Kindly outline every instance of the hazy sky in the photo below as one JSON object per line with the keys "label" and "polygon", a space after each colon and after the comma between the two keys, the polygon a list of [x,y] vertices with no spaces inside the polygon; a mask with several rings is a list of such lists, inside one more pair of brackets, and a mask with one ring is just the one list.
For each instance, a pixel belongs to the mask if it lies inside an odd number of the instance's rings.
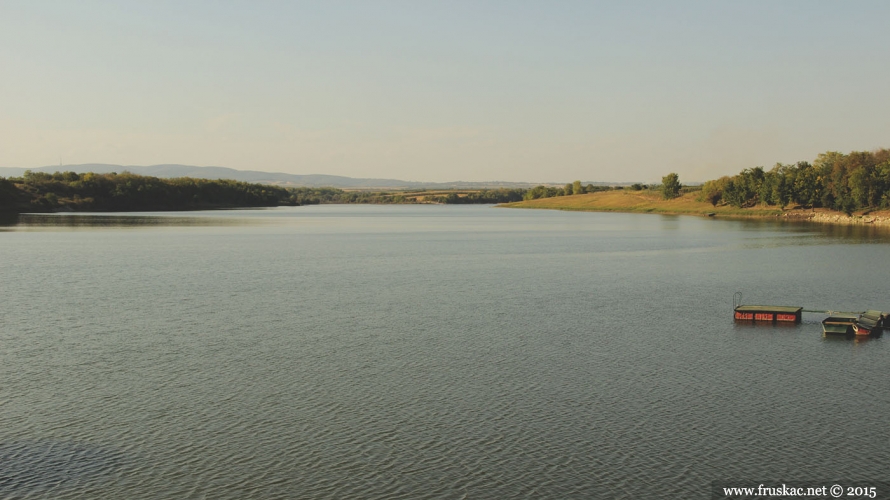
{"label": "hazy sky", "polygon": [[321,1],[317,2],[217,1],[0,1],[0,166],[21,167],[82,163],[218,165],[241,169],[430,181],[571,181],[653,181],[674,170],[686,181],[705,180],[753,166],[812,159],[823,150],[869,150],[890,145],[890,1],[579,2],[567,1]]}

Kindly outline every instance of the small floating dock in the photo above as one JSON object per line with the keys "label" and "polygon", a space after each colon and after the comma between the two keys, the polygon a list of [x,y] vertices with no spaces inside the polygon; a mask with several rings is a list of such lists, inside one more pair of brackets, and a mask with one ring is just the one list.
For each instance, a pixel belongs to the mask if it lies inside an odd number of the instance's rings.
{"label": "small floating dock", "polygon": [[734,308],[734,319],[737,321],[747,321],[770,322],[774,323],[778,322],[795,324],[801,322],[803,307],[791,306],[774,306],[752,305],[739,305]]}
{"label": "small floating dock", "polygon": [[838,313],[829,316],[822,321],[823,331],[823,335],[850,335],[854,333],[853,326],[859,317],[857,314],[848,314]]}
{"label": "small floating dock", "polygon": [[845,335],[854,334],[858,336],[880,335],[881,330],[890,329],[890,313],[876,310],[868,310],[864,312],[841,312],[825,310],[812,310],[797,306],[782,306],[742,305],[742,292],[736,292],[733,297],[734,321],[744,321],[789,324],[799,324],[802,320],[802,312],[828,314],[828,318],[822,319],[823,334],[836,334]]}
{"label": "small floating dock", "polygon": [[803,307],[795,306],[776,306],[754,305],[742,305],[742,292],[736,292],[733,297],[733,303],[734,317],[735,321],[747,321],[777,323],[788,324],[799,324],[802,320]]}

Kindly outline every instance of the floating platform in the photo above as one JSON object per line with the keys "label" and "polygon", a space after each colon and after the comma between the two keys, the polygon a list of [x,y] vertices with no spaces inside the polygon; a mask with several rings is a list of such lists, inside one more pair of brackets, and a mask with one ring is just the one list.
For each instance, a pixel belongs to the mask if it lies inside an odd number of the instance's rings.
{"label": "floating platform", "polygon": [[855,333],[853,327],[859,317],[857,314],[835,314],[826,318],[822,321],[823,333],[825,335],[852,335]]}
{"label": "floating platform", "polygon": [[734,308],[734,319],[737,321],[753,321],[777,323],[779,322],[796,324],[801,322],[803,307],[791,306],[774,306],[752,305],[739,305]]}
{"label": "floating platform", "polygon": [[[822,321],[823,333],[827,334],[866,336],[880,336],[881,331],[890,329],[890,313],[877,310],[868,310],[864,312],[841,312],[825,310],[813,310],[807,309],[806,312],[811,313],[828,314],[827,318]],[[778,325],[792,325],[801,323],[803,308],[798,306],[784,306],[742,305],[742,292],[736,292],[733,297],[734,321],[766,322]]]}

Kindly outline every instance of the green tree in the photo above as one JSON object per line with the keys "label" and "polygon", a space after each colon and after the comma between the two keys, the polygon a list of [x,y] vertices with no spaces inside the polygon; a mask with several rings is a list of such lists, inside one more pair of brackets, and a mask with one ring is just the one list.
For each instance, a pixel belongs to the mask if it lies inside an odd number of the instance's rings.
{"label": "green tree", "polygon": [[793,187],[795,195],[795,199],[800,205],[807,206],[814,208],[816,204],[821,198],[821,178],[818,170],[806,162],[798,162],[797,167],[798,172]]}
{"label": "green tree", "polygon": [[662,195],[664,199],[673,199],[679,196],[680,190],[682,186],[679,181],[679,177],[677,173],[670,173],[662,178]]}
{"label": "green tree", "polygon": [[728,176],[724,176],[718,179],[706,181],[702,187],[697,199],[699,201],[705,201],[710,203],[715,206],[724,199],[724,192],[728,183],[730,182],[730,178]]}
{"label": "green tree", "polygon": [[848,181],[848,185],[850,189],[850,193],[854,201],[858,207],[863,208],[868,207],[871,196],[872,184],[868,167],[858,167],[849,174]]}
{"label": "green tree", "polygon": [[585,192],[584,188],[580,180],[576,180],[573,182],[572,189],[572,194],[584,194]]}
{"label": "green tree", "polygon": [[771,199],[773,204],[779,205],[781,209],[784,209],[790,201],[791,195],[790,185],[787,179],[785,169],[786,167],[778,163],[770,172],[774,177],[774,180],[772,184],[772,192]]}
{"label": "green tree", "polygon": [[537,199],[543,197],[541,196],[545,191],[544,186],[538,186],[528,190],[524,193],[523,198],[525,200],[530,200]]}
{"label": "green tree", "polygon": [[722,199],[732,206],[738,208],[745,206],[746,200],[744,190],[739,188],[739,184],[738,180],[739,176],[734,177],[729,179],[725,185],[722,195]]}
{"label": "green tree", "polygon": [[881,194],[880,203],[881,208],[890,208],[890,160],[884,162],[877,167],[877,177],[879,180],[879,193]]}
{"label": "green tree", "polygon": [[757,194],[760,204],[765,205],[776,205],[773,195],[775,191],[775,186],[778,181],[778,177],[774,172],[770,171],[771,172],[765,172]]}

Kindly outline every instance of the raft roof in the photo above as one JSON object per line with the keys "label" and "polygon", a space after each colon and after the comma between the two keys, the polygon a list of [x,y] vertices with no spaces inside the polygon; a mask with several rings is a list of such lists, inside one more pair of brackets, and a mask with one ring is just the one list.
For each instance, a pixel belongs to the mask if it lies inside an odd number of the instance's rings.
{"label": "raft roof", "polygon": [[787,313],[795,314],[801,312],[803,308],[794,306],[774,306],[752,305],[742,305],[735,308],[736,311],[743,312],[764,312]]}

